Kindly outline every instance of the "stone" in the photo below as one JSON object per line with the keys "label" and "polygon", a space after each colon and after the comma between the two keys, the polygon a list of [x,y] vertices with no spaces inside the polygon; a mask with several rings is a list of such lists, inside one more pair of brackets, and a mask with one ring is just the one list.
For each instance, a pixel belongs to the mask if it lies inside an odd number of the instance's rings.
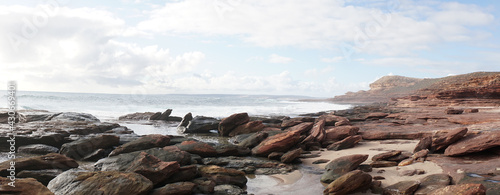
{"label": "stone", "polygon": [[313,122],[302,122],[302,123],[286,128],[285,131],[295,131],[299,133],[300,134],[304,134],[310,131],[314,124]]}
{"label": "stone", "polygon": [[343,175],[334,181],[329,184],[324,191],[324,194],[333,195],[344,194],[348,194],[360,189],[367,189],[370,185],[372,181],[372,177],[370,175],[359,170],[354,170]]}
{"label": "stone", "polygon": [[167,162],[162,161],[156,157],[145,152],[141,152],[137,157],[130,165],[126,170],[126,171],[138,173],[144,176],[148,179],[153,182],[153,186],[164,181],[169,177],[178,171],[180,167],[179,163],[175,161]]}
{"label": "stone", "polygon": [[184,133],[185,133],[186,129],[189,124],[191,120],[193,120],[192,112],[191,114],[190,112],[188,113],[184,116],[179,124],[178,123],[177,129],[179,132]]}
{"label": "stone", "polygon": [[335,140],[341,140],[347,138],[347,137],[356,135],[359,131],[359,127],[353,126],[338,126],[334,127],[330,127],[325,130],[326,138],[324,139],[328,141]]}
{"label": "stone", "polygon": [[465,111],[462,109],[457,109],[449,108],[445,110],[445,113],[448,114],[461,114]]}
{"label": "stone", "polygon": [[157,112],[155,113],[149,117],[149,120],[159,120],[160,117],[162,113],[161,112]]}
{"label": "stone", "polygon": [[305,137],[307,138],[303,140],[302,143],[317,142],[321,143],[326,138],[325,131],[325,123],[326,123],[325,119],[323,119],[319,118],[314,124],[311,130],[309,136]]}
{"label": "stone", "polygon": [[412,155],[411,158],[415,160],[420,158],[424,158],[429,154],[429,150],[425,149],[426,150],[421,150],[418,152]]}
{"label": "stone", "polygon": [[283,152],[274,152],[270,153],[267,157],[268,159],[273,160],[280,160],[281,158],[284,154]]}
{"label": "stone", "polygon": [[238,126],[243,124],[249,122],[250,119],[247,113],[236,113],[238,114],[234,114],[226,118],[222,119],[222,120],[219,124],[218,129],[219,135],[224,136],[228,136],[231,131]]}
{"label": "stone", "polygon": [[199,155],[203,157],[217,156],[217,152],[216,149],[212,146],[206,143],[197,141],[185,141],[180,144],[175,145],[180,149],[180,150],[185,151],[190,153]]}
{"label": "stone", "polygon": [[153,148],[158,147],[163,147],[168,145],[170,141],[170,137],[168,136],[157,134],[151,134],[142,137],[136,140],[129,142],[118,147],[112,151],[109,155],[110,156],[115,156],[119,154],[127,153],[137,151]]}
{"label": "stone", "polygon": [[403,152],[398,150],[394,150],[392,151],[386,152],[374,155],[372,158],[372,161],[380,161],[385,160],[392,157],[399,155]]}
{"label": "stone", "polygon": [[197,165],[186,165],[188,166],[183,166],[179,168],[177,172],[176,172],[164,181],[162,184],[173,183],[186,181],[190,181],[194,179],[198,176],[198,169]]}
{"label": "stone", "polygon": [[444,154],[448,156],[458,156],[473,153],[479,152],[495,147],[500,146],[500,132],[496,131],[498,132],[484,133],[477,135],[472,135],[468,136],[461,140],[447,147]]}
{"label": "stone", "polygon": [[464,109],[464,113],[478,113],[479,111],[479,109],[473,108],[467,108],[469,109]]}
{"label": "stone", "polygon": [[47,187],[33,178],[26,178],[22,179],[20,178],[16,178],[14,184],[13,182],[14,187],[8,184],[12,182],[10,178],[2,177],[0,177],[0,194],[6,194],[27,195],[54,195]]}
{"label": "stone", "polygon": [[149,194],[151,195],[191,195],[196,186],[196,184],[191,182],[178,182],[176,183],[168,184],[162,187],[154,189],[152,193]]}
{"label": "stone", "polygon": [[218,185],[214,187],[214,195],[240,195],[247,194],[246,191],[245,191],[239,187],[234,185],[229,185],[225,184],[223,185]]}
{"label": "stone", "polygon": [[208,178],[203,177],[193,180],[192,182],[196,184],[195,193],[208,194],[212,194],[214,193],[214,189],[216,185],[216,183],[212,180]]}
{"label": "stone", "polygon": [[25,170],[21,171],[16,174],[16,178],[33,178],[40,182],[41,183],[46,186],[50,181],[58,175],[62,173],[64,171],[57,169],[47,169],[43,170]]}
{"label": "stone", "polygon": [[168,109],[162,113],[158,118],[157,120],[168,120],[168,119],[172,112],[172,109]]}
{"label": "stone", "polygon": [[[178,130],[182,133],[209,133],[213,130],[217,130],[220,122],[221,121],[217,119],[212,117],[199,116],[197,116],[187,122],[189,123],[183,128],[179,128],[182,125],[179,125]],[[186,115],[184,118],[186,119]]]}
{"label": "stone", "polygon": [[486,188],[481,184],[459,184],[457,185],[452,185],[432,191],[430,194],[435,195],[485,195],[486,193]]}
{"label": "stone", "polygon": [[433,191],[447,186],[451,183],[451,177],[447,174],[433,174],[425,177],[420,180],[420,185],[418,189],[414,194],[417,195],[425,195],[429,194]]}
{"label": "stone", "polygon": [[321,164],[329,162],[331,160],[325,159],[319,159],[314,161],[313,160],[312,164]]}
{"label": "stone", "polygon": [[291,150],[283,154],[280,159],[281,159],[281,162],[286,163],[290,163],[292,162],[302,154],[303,150],[300,148],[296,148],[298,149]]}
{"label": "stone", "polygon": [[60,150],[58,148],[51,146],[43,144],[30,144],[32,145],[21,146],[18,148],[18,152],[20,153],[37,154],[41,154],[56,153]]}
{"label": "stone", "polygon": [[48,189],[58,195],[68,194],[77,195],[102,194],[147,194],[153,189],[153,183],[142,175],[136,173],[130,172],[107,171],[91,172],[87,172],[79,170],[70,170],[59,175],[47,184]]}
{"label": "stone", "polygon": [[387,158],[386,160],[389,161],[401,162],[401,161],[411,157],[414,154],[407,152],[403,151],[405,152],[403,152],[400,154],[399,155]]}
{"label": "stone", "polygon": [[329,150],[336,150],[334,151],[341,150],[351,148],[355,146],[357,144],[362,140],[362,137],[359,135],[355,135],[357,136],[351,136],[346,138],[342,140],[329,145],[327,148]]}
{"label": "stone", "polygon": [[367,164],[362,164],[358,166],[358,170],[360,170],[364,172],[372,172],[373,170],[371,166]]}
{"label": "stone", "polygon": [[346,120],[342,120],[342,121],[335,122],[334,126],[350,126],[351,124],[349,120],[347,118]]}
{"label": "stone", "polygon": [[430,149],[430,148],[432,144],[432,136],[429,136],[425,137],[421,139],[420,140],[417,144],[413,152],[415,153],[420,151],[421,150],[426,149]]}
{"label": "stone", "polygon": [[431,136],[433,132],[421,132],[415,131],[417,132],[409,131],[397,131],[377,130],[369,130],[371,131],[367,131],[359,132],[359,133],[363,138],[365,140],[378,140],[399,139],[408,139],[413,140],[420,139],[424,137]]}
{"label": "stone", "polygon": [[398,162],[390,161],[373,161],[370,165],[374,168],[388,167],[397,166],[398,164]]}
{"label": "stone", "polygon": [[89,154],[85,156],[80,160],[85,161],[94,161],[94,162],[99,160],[100,159],[107,157],[109,155],[109,151],[108,151],[104,149],[98,149],[92,153]]}
{"label": "stone", "polygon": [[287,129],[285,128],[291,127],[304,122],[313,122],[317,119],[310,117],[296,117],[298,118],[287,119],[282,121],[281,128],[283,129]]}
{"label": "stone", "polygon": [[398,166],[406,166],[412,164],[415,160],[412,158],[408,158],[410,159],[406,159],[402,161],[399,163],[398,162]]}
{"label": "stone", "polygon": [[322,175],[321,180],[321,182],[328,183],[330,183],[338,178],[344,174],[356,169],[361,163],[367,160],[368,156],[369,155],[361,154],[356,154],[354,155],[344,156],[333,160],[325,166],[326,172]]}
{"label": "stone", "polygon": [[468,130],[468,129],[464,127],[465,128],[459,128],[447,131],[440,131],[436,132],[436,134],[433,138],[431,146],[431,151],[438,151],[444,149],[450,145],[463,138],[466,134]]}
{"label": "stone", "polygon": [[232,130],[228,135],[231,137],[238,135],[243,134],[253,133],[261,131],[266,127],[262,122],[263,121],[252,121],[239,125]]}
{"label": "stone", "polygon": [[266,132],[259,132],[251,135],[245,139],[238,143],[238,146],[243,147],[252,148],[256,146],[261,142],[267,138],[269,134]]}
{"label": "stone", "polygon": [[18,158],[0,163],[0,176],[5,176],[10,175],[9,171],[7,170],[11,168],[11,162],[15,162],[15,172],[19,172],[23,170],[34,170],[53,169],[57,169],[66,170],[78,167],[78,163],[74,160],[63,155],[55,153],[51,153],[46,155],[40,156],[22,158]]}
{"label": "stone", "polygon": [[124,115],[119,117],[118,120],[135,120],[133,121],[139,120],[137,121],[144,120],[149,120],[150,117],[156,113],[150,112],[137,112],[135,113]]}
{"label": "stone", "polygon": [[69,112],[61,112],[63,113],[59,113],[52,116],[48,119],[46,120],[55,121],[59,121],[63,122],[70,121],[76,121],[95,122],[99,122],[101,121],[94,116],[90,114],[85,113]]}
{"label": "stone", "polygon": [[388,116],[389,114],[381,112],[372,112],[374,113],[370,113],[364,118],[367,119],[382,119]]}
{"label": "stone", "polygon": [[240,170],[244,170],[249,167],[251,168],[245,171],[251,171],[251,169],[257,169],[262,174],[282,174],[287,173],[293,169],[293,165],[288,165],[274,160],[270,160],[262,158],[246,157],[242,157],[230,156],[228,157],[221,157],[215,158],[213,157],[203,158],[203,164],[208,165],[213,165],[222,166],[226,168],[230,168]]}
{"label": "stone", "polygon": [[187,152],[178,150],[174,151],[167,151],[160,148],[154,148],[150,149],[128,153],[121,154],[114,156],[101,159],[94,164],[94,169],[102,171],[125,171],[132,163],[141,152],[145,152],[158,158],[162,161],[168,162],[173,161],[177,161],[181,165],[187,165],[191,163],[191,154]]}
{"label": "stone", "polygon": [[212,179],[217,185],[226,184],[236,185],[237,186],[242,187],[246,186],[247,180],[247,179],[244,172],[234,169],[229,168],[225,168],[214,165],[210,165],[206,166],[199,167],[199,171],[202,176],[208,178]]}
{"label": "stone", "polygon": [[241,147],[237,145],[227,144],[220,144],[215,146],[217,156],[245,156],[251,153],[251,152],[248,148],[244,147]]}
{"label": "stone", "polygon": [[264,140],[258,145],[252,149],[252,155],[259,156],[266,156],[273,152],[285,152],[287,151],[298,143],[300,139],[300,135],[296,132],[286,132],[279,134],[269,137]]}
{"label": "stone", "polygon": [[120,138],[118,136],[110,135],[99,135],[99,136],[88,138],[79,139],[79,140],[68,143],[63,144],[61,148],[60,153],[74,159],[79,160],[87,155],[92,153],[98,149],[104,149],[119,145]]}
{"label": "stone", "polygon": [[417,181],[402,181],[389,186],[387,186],[384,190],[384,194],[393,195],[411,195],[416,191],[419,186],[419,182]]}

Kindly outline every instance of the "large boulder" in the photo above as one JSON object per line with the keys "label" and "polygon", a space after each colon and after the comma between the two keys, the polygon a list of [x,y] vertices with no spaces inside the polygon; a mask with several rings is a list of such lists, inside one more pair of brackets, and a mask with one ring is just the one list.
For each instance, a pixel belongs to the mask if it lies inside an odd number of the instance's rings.
{"label": "large boulder", "polygon": [[237,135],[244,134],[253,133],[261,131],[266,127],[262,122],[263,121],[252,121],[245,123],[234,128],[228,135],[232,137]]}
{"label": "large boulder", "polygon": [[418,189],[420,182],[418,181],[401,181],[399,182],[394,184],[386,187],[384,190],[384,194],[391,195],[411,195]]}
{"label": "large boulder", "polygon": [[146,195],[153,189],[153,183],[145,177],[139,174],[132,172],[105,171],[93,172],[88,172],[76,170],[70,170],[61,174],[52,180],[47,187],[57,195],[64,195],[68,194],[75,195],[103,194],[116,195],[129,194]]}
{"label": "large boulder", "polygon": [[464,127],[465,128],[457,128],[452,130],[446,131],[438,131],[434,137],[433,136],[431,147],[431,151],[438,151],[444,149],[450,145],[463,138],[466,134],[468,130],[468,129]]}
{"label": "large boulder", "polygon": [[321,143],[325,138],[326,137],[325,132],[325,123],[326,123],[325,119],[318,119],[313,126],[308,137],[301,142],[304,143],[313,142],[317,142]]}
{"label": "large boulder", "polygon": [[340,141],[336,142],[333,143],[327,146],[327,149],[330,150],[341,150],[351,148],[355,146],[357,144],[362,140],[362,137],[360,135],[356,135],[354,136],[350,136]]}
{"label": "large boulder", "polygon": [[236,113],[238,114],[234,114],[226,118],[222,119],[222,120],[219,124],[218,129],[219,135],[224,136],[228,136],[232,130],[233,131],[237,126],[247,123],[250,119],[247,113]]}
{"label": "large boulder", "polygon": [[458,156],[473,153],[479,152],[495,147],[500,146],[500,131],[488,133],[484,133],[477,135],[471,135],[447,147],[444,154],[448,156]]}
{"label": "large boulder", "polygon": [[109,148],[113,146],[119,145],[120,138],[118,136],[110,135],[99,135],[99,136],[88,138],[81,139],[69,143],[63,144],[61,148],[60,153],[74,159],[79,160],[95,151],[99,149],[104,149]]}
{"label": "large boulder", "polygon": [[191,163],[191,155],[187,152],[178,150],[176,151],[167,151],[160,148],[153,148],[151,149],[122,154],[114,156],[101,159],[94,164],[95,170],[108,171],[124,171],[129,168],[138,155],[142,152],[145,152],[156,157],[162,161],[168,162],[173,161],[177,161],[181,165],[187,165]]}
{"label": "large boulder", "polygon": [[481,184],[457,184],[459,185],[454,185],[446,186],[446,187],[435,190],[428,194],[437,195],[485,195],[486,193],[486,188]]}
{"label": "large boulder", "polygon": [[259,133],[255,133],[242,140],[239,144],[238,142],[238,146],[250,148],[252,148],[256,146],[261,142],[267,138],[269,134],[266,132],[257,132]]}
{"label": "large boulder", "polygon": [[212,146],[204,142],[196,141],[185,141],[180,144],[174,145],[177,146],[180,150],[188,152],[192,154],[196,154],[201,156],[203,157],[216,156],[217,154],[217,150]]}
{"label": "large boulder", "polygon": [[301,135],[296,132],[284,132],[286,133],[282,133],[269,137],[263,141],[258,145],[252,149],[252,154],[258,156],[266,156],[273,152],[284,152],[288,151],[291,147],[296,145],[299,141],[300,140],[300,136]]}
{"label": "large boulder", "polygon": [[[51,153],[46,155],[33,157],[21,158],[17,158],[11,161],[7,161],[0,163],[0,176],[5,176],[9,175],[13,167],[17,173],[18,172],[24,170],[32,170],[55,169],[59,169],[66,170],[78,167],[78,163],[74,160],[63,155],[55,153]],[[10,164],[13,163],[14,165]]]}
{"label": "large boulder", "polygon": [[354,155],[344,156],[331,161],[331,162],[327,164],[325,168],[326,172],[322,175],[321,180],[321,182],[328,183],[330,183],[345,174],[351,171],[356,169],[361,163],[367,160],[369,155],[361,154],[356,154]]}
{"label": "large boulder", "polygon": [[434,190],[442,188],[448,186],[451,182],[451,177],[447,174],[433,174],[425,177],[420,180],[420,185],[418,189],[415,193],[415,195],[425,195],[429,194]]}
{"label": "large boulder", "polygon": [[56,153],[60,150],[56,147],[43,144],[30,144],[32,145],[21,146],[18,148],[18,152],[20,153],[37,154],[41,154]]}
{"label": "large boulder", "polygon": [[85,113],[69,112],[63,112],[61,113],[56,114],[45,120],[58,121],[63,121],[61,122],[70,121],[76,121],[95,122],[99,122],[101,121],[94,116],[90,114]]}
{"label": "large boulder", "polygon": [[193,119],[189,112],[183,119],[179,125],[177,129],[181,132],[184,133],[208,133],[212,130],[217,130],[220,122],[220,120],[211,117],[199,116],[194,117]]}
{"label": "large boulder", "polygon": [[325,130],[325,132],[326,136],[325,141],[332,141],[345,139],[347,137],[356,135],[359,131],[359,127],[353,126],[338,126],[336,127],[330,127]]}
{"label": "large boulder", "polygon": [[291,150],[283,154],[280,158],[281,162],[285,163],[289,163],[292,162],[302,154],[303,150],[300,148],[292,150]]}
{"label": "large boulder", "polygon": [[212,179],[217,185],[226,184],[236,185],[237,186],[242,187],[246,186],[247,180],[247,179],[244,172],[234,169],[229,168],[225,168],[214,165],[211,165],[207,166],[203,166],[199,168],[199,171],[202,176],[205,177]]}
{"label": "large boulder", "polygon": [[126,171],[138,173],[144,176],[150,180],[155,185],[164,181],[179,170],[180,166],[178,162],[175,161],[167,162],[162,161],[156,157],[145,152],[141,152],[137,157],[130,165],[126,170]]}
{"label": "large boulder", "polygon": [[163,147],[168,145],[170,141],[170,137],[168,136],[157,134],[151,134],[142,137],[138,139],[124,144],[118,147],[112,151],[109,155],[110,156],[114,156],[119,154],[131,152],[148,149],[158,147]]}
{"label": "large boulder", "polygon": [[0,194],[6,194],[27,195],[55,195],[48,188],[41,183],[36,180],[37,179],[29,178],[22,179],[18,178],[15,178],[14,182],[9,178],[4,177],[0,177]]}
{"label": "large boulder", "polygon": [[324,191],[324,195],[331,195],[348,194],[353,192],[359,189],[367,189],[370,185],[372,181],[372,176],[360,170],[354,170],[343,175],[334,181],[329,184]]}
{"label": "large boulder", "polygon": [[300,134],[304,134],[310,131],[314,124],[313,122],[304,122],[287,128],[286,127],[285,131],[296,131]]}
{"label": "large boulder", "polygon": [[57,169],[47,169],[43,170],[25,170],[21,171],[16,174],[16,178],[33,178],[35,179],[44,185],[48,185],[48,183],[58,175],[62,173],[64,171]]}

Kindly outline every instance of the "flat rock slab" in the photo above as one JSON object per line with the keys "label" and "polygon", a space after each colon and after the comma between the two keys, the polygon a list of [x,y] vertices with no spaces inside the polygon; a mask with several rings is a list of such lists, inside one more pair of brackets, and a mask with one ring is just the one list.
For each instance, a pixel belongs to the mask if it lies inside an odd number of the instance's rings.
{"label": "flat rock slab", "polygon": [[446,149],[444,154],[448,156],[458,156],[473,153],[479,152],[495,147],[500,146],[500,130],[495,132],[488,133],[484,133],[477,135],[471,135],[467,136],[463,139],[449,146]]}

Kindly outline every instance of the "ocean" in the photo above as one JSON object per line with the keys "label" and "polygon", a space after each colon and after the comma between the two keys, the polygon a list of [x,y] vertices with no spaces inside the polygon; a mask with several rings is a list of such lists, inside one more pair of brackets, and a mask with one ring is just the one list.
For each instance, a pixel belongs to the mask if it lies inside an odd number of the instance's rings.
{"label": "ocean", "polygon": [[[301,114],[312,113],[323,111],[346,109],[351,105],[334,104],[329,102],[307,101],[301,101],[301,99],[310,99],[313,97],[299,96],[250,95],[236,95],[202,94],[198,95],[186,94],[139,95],[135,94],[105,94],[83,93],[41,92],[18,91],[17,96],[18,110],[46,110],[54,112],[80,112],[92,114],[103,121],[108,121],[115,120],[120,116],[131,113],[140,112],[162,112],[168,109],[173,109],[172,116],[183,116],[190,111],[194,116],[199,115],[220,118],[226,117],[232,114],[242,112],[246,112],[250,115],[277,116],[297,116]],[[7,91],[2,91],[2,99],[6,100],[1,102],[0,107],[7,108]]]}

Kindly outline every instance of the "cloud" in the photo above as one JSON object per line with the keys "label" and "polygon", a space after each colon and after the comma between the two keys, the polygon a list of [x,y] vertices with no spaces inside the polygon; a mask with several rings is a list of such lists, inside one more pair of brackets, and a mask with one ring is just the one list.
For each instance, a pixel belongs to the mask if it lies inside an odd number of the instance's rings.
{"label": "cloud", "polygon": [[329,49],[335,49],[339,52],[344,51],[357,53],[362,52],[387,56],[408,55],[415,51],[427,50],[439,43],[454,42],[472,42],[482,40],[493,35],[475,27],[490,25],[494,20],[494,16],[482,8],[474,5],[442,2],[427,3],[408,1],[390,1],[367,6],[362,1],[358,4],[354,1],[345,2],[341,1],[315,0],[307,2],[282,0],[270,1],[260,0],[250,1],[220,1],[186,0],[167,3],[162,7],[150,11],[148,19],[139,23],[137,28],[145,31],[170,34],[200,34],[206,36],[226,35],[238,37],[243,41],[262,47],[271,47],[290,46],[302,48]]}
{"label": "cloud", "polygon": [[321,58],[321,61],[327,63],[335,63],[340,61],[344,59],[344,57],[340,56],[335,56],[337,57],[327,58]]}
{"label": "cloud", "polygon": [[334,68],[333,66],[328,66],[322,69],[319,69],[315,68],[309,69],[304,72],[304,75],[310,77],[318,77],[318,76],[331,74],[333,72]]}
{"label": "cloud", "polygon": [[276,54],[271,54],[269,57],[268,62],[273,63],[280,63],[284,64],[289,63],[293,61],[293,59],[288,57],[280,56]]}

